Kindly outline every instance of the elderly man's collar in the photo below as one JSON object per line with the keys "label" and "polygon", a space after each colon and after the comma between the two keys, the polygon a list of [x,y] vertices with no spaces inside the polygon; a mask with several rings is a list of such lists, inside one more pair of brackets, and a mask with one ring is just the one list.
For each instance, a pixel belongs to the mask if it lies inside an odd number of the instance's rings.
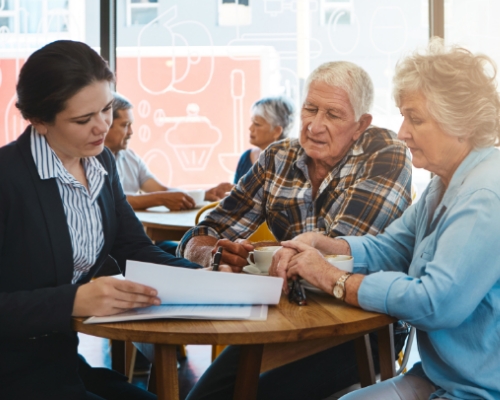
{"label": "elderly man's collar", "polygon": [[[369,129],[375,126],[370,125],[364,133],[356,140],[348,151],[342,159],[334,168],[335,168],[339,165],[343,165],[351,157],[357,157],[363,155],[365,152],[362,143],[365,138],[366,133]],[[293,163],[293,168],[298,168],[302,170],[307,170],[307,163],[309,158],[303,148],[301,147],[297,154],[297,158]]]}

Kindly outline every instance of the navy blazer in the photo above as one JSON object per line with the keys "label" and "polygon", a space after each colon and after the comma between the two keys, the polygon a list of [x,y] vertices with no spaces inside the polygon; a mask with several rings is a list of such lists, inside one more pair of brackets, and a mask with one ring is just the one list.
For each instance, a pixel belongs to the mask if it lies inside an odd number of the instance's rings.
{"label": "navy blazer", "polygon": [[22,398],[24,391],[36,390],[36,398],[42,398],[42,393],[47,393],[47,398],[79,398],[84,395],[84,389],[78,377],[77,337],[71,326],[71,315],[76,292],[80,284],[88,282],[95,274],[109,254],[116,259],[120,268],[124,272],[126,259],[193,268],[201,267],[184,259],[173,257],[153,245],[126,199],[120,183],[112,153],[106,148],[97,158],[108,172],[98,200],[102,215],[104,238],[104,246],[96,262],[82,282],[71,284],[73,273],[73,261],[72,246],[63,205],[55,179],[41,180],[31,153],[30,142],[31,125],[16,141],[0,148],[0,399],[16,393],[16,398]]}

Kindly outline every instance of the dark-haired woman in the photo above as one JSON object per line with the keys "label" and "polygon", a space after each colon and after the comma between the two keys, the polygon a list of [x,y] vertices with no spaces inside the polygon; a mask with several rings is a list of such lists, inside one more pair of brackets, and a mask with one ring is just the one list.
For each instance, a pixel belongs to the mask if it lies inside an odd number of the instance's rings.
{"label": "dark-haired woman", "polygon": [[0,149],[0,399],[155,399],[153,395],[127,383],[125,377],[110,370],[91,368],[77,353],[78,337],[71,327],[71,316],[107,315],[138,307],[145,307],[159,302],[154,289],[141,285],[106,277],[90,281],[110,253],[123,271],[127,259],[139,260],[195,268],[199,266],[165,253],[151,243],[127,202],[120,185],[112,154],[104,148],[104,138],[112,121],[110,84],[114,77],[102,58],[84,43],[58,40],[31,54],[21,70],[17,87],[18,102],[17,107],[30,124],[18,140]]}

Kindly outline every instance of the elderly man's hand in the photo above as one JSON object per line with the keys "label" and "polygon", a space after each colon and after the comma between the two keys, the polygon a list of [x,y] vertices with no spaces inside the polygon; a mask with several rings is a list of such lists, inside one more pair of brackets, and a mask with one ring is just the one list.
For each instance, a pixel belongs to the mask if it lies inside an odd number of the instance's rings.
{"label": "elderly man's hand", "polygon": [[215,253],[219,247],[223,247],[223,251],[222,255],[221,264],[225,264],[232,268],[232,272],[241,272],[242,268],[249,264],[247,260],[249,252],[253,250],[253,245],[247,240],[238,239],[235,243],[227,239],[219,239],[212,250],[212,258]]}
{"label": "elderly man's hand", "polygon": [[269,270],[269,276],[276,276],[284,278],[283,290],[286,294],[290,290],[288,289],[287,276],[287,271],[289,267],[289,263],[293,256],[297,254],[297,251],[291,248],[285,248],[285,247],[275,252],[273,256],[272,263]]}

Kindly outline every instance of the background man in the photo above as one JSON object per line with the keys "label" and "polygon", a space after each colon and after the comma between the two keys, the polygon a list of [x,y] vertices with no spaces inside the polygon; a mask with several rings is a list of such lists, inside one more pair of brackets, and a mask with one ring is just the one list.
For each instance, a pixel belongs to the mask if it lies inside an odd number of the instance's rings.
{"label": "background man", "polygon": [[[142,159],[128,147],[128,142],[133,134],[132,125],[134,120],[132,104],[121,95],[114,93],[113,110],[113,122],[105,139],[105,145],[115,154],[117,167],[121,182],[128,201],[134,210],[139,210],[154,206],[163,205],[174,211],[195,208],[195,201],[184,192],[164,186],[156,179]],[[205,200],[212,201],[220,200],[234,186],[229,183],[222,183],[217,186],[205,192]]]}

